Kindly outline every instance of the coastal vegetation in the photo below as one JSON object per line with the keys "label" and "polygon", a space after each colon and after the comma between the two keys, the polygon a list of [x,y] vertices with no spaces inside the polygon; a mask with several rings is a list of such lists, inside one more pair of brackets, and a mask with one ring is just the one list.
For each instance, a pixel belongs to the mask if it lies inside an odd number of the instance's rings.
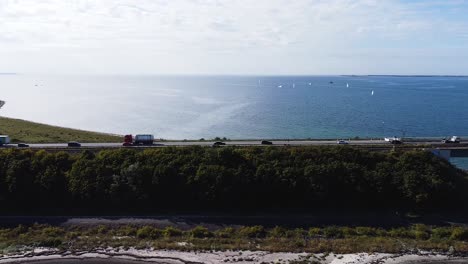
{"label": "coastal vegetation", "polygon": [[122,138],[121,136],[102,133],[79,130],[48,125],[17,119],[8,118],[4,117],[0,117],[0,135],[10,135],[12,143],[24,142],[27,143],[58,143],[74,141],[94,143],[95,142],[99,143],[110,142],[121,142]]}
{"label": "coastal vegetation", "polygon": [[229,147],[217,148],[195,147],[172,147],[142,150],[130,149],[102,150],[98,152],[84,151],[78,154],[12,149],[0,151],[0,209],[2,213],[43,213],[48,210],[60,214],[66,213],[83,214],[95,213],[126,214],[158,213],[165,210],[188,211],[231,211],[288,210],[295,209],[306,212],[312,209],[380,210],[421,212],[445,210],[463,211],[466,207],[468,189],[466,173],[426,151],[380,152],[362,150],[346,146],[330,147]]}
{"label": "coastal vegetation", "polygon": [[397,253],[414,252],[420,250],[428,250],[453,254],[468,254],[468,227],[438,227],[419,224],[406,227],[397,227],[388,229],[360,226],[356,227],[327,226],[323,227],[293,228],[280,227],[266,228],[262,226],[247,226],[210,229],[204,226],[198,226],[183,230],[172,226],[163,227],[128,225],[100,225],[92,227],[84,226],[55,226],[35,224],[34,225],[0,229],[0,254],[6,254],[23,250],[28,247],[50,247],[77,252],[99,248],[129,248],[134,247],[142,249],[147,248],[159,249],[190,250],[263,250],[273,252],[300,252],[319,253],[332,252],[337,254],[363,252]]}

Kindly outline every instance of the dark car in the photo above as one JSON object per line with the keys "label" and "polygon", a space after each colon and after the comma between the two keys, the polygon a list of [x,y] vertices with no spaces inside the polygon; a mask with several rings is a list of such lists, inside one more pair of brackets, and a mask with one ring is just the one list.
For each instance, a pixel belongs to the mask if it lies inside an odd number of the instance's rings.
{"label": "dark car", "polygon": [[273,143],[274,142],[264,140],[260,142],[262,143],[260,144],[265,145],[272,145]]}
{"label": "dark car", "polygon": [[17,147],[21,148],[25,148],[30,146],[29,145],[24,143],[19,143],[18,142]]}
{"label": "dark car", "polygon": [[219,146],[226,145],[226,143],[218,141],[219,142],[214,142],[213,145],[213,147],[218,147]]}
{"label": "dark car", "polygon": [[81,147],[81,144],[77,142],[69,142],[68,145],[68,147]]}

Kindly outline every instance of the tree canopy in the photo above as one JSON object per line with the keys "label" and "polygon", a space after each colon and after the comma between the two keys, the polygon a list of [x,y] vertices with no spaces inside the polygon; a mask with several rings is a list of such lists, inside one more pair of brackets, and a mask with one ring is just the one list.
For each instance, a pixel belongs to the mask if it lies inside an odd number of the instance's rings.
{"label": "tree canopy", "polygon": [[425,151],[387,152],[371,152],[346,146],[331,147],[238,147],[206,148],[202,147],[162,148],[143,150],[129,149],[107,150],[96,152],[85,151],[79,154],[11,149],[0,151],[0,209],[4,212],[49,209],[57,208],[68,211],[78,208],[82,210],[106,210],[112,212],[155,212],[166,209],[179,210],[235,210],[345,208],[350,209],[417,209],[434,210],[459,206],[460,199],[466,199],[468,191],[466,174],[449,163]]}

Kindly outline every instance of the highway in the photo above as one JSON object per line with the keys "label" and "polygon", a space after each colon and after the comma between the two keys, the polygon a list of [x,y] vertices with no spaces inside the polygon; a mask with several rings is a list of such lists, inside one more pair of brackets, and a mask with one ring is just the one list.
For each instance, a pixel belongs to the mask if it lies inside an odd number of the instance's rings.
{"label": "highway", "polygon": [[[338,145],[337,140],[272,140],[272,146],[309,146],[332,145]],[[161,147],[176,146],[180,147],[187,146],[212,146],[215,141],[157,141],[152,145],[132,146],[128,148],[142,148]],[[413,140],[411,141],[406,141],[400,146],[405,146],[409,145],[413,146],[424,145],[430,145],[436,147],[448,147],[452,148],[457,147],[467,147],[468,142],[456,144],[445,144],[437,140]],[[377,140],[350,140],[344,145],[361,146],[374,146],[378,147],[393,146],[392,144],[383,140],[375,139]],[[226,146],[268,146],[261,144],[261,140],[230,140],[224,142]],[[121,143],[81,143],[81,148],[119,148],[123,147]],[[46,143],[42,144],[29,144],[29,148],[40,149],[68,148],[67,143]],[[16,147],[16,144],[10,144],[3,147]]]}

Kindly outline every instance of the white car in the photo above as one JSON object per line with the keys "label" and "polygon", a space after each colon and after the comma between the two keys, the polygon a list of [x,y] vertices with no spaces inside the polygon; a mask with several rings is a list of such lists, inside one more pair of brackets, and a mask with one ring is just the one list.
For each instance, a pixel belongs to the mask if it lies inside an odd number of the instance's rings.
{"label": "white car", "polygon": [[338,139],[337,144],[348,144],[348,141],[343,140],[339,140]]}

